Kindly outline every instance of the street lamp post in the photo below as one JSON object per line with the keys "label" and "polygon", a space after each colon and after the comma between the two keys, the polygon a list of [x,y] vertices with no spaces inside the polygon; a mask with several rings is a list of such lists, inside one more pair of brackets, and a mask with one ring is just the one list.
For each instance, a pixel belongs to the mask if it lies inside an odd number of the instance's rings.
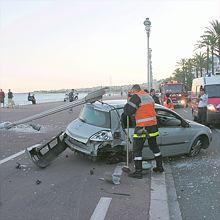
{"label": "street lamp post", "polygon": [[153,79],[152,64],[152,50],[153,49],[149,48],[149,70],[150,74],[149,72],[150,78],[150,88],[153,88]]}
{"label": "street lamp post", "polygon": [[151,81],[150,72],[150,68],[149,53],[149,41],[150,33],[151,23],[149,19],[150,18],[146,18],[144,22],[145,28],[147,35],[147,72],[148,88],[150,91],[151,87],[151,83],[152,85]]}

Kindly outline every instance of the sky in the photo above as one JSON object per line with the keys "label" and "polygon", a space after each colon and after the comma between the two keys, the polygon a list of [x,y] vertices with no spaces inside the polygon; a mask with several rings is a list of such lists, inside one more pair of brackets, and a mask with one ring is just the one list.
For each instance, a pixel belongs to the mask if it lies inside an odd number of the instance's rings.
{"label": "sky", "polygon": [[152,51],[152,62],[153,78],[158,80],[169,77],[177,66],[177,62],[183,58],[193,57],[195,45],[212,20],[220,20],[220,0],[0,0],[0,88],[7,92],[9,88],[15,92],[24,92],[40,90],[52,90],[70,88],[86,88],[96,86],[106,86],[121,85],[147,82],[147,36],[143,22],[148,16],[151,22],[150,45]]}

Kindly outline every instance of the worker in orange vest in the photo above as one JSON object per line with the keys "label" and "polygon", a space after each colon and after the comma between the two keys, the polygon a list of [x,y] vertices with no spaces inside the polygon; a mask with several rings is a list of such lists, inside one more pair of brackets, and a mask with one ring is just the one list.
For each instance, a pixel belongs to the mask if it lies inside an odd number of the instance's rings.
{"label": "worker in orange vest", "polygon": [[170,93],[166,93],[166,98],[164,102],[164,106],[172,110],[174,110],[174,105],[171,98],[170,97]]}
{"label": "worker in orange vest", "polygon": [[133,149],[134,155],[135,171],[129,174],[130,177],[142,179],[142,152],[144,143],[148,138],[148,144],[155,157],[156,163],[156,167],[152,168],[154,172],[162,172],[164,171],[162,163],[162,156],[159,147],[157,143],[156,138],[159,134],[157,123],[155,108],[154,107],[155,103],[152,97],[146,91],[142,90],[138,84],[135,84],[132,88],[133,93],[132,95],[126,104],[124,108],[124,114],[130,117],[135,114],[136,125],[133,137]]}

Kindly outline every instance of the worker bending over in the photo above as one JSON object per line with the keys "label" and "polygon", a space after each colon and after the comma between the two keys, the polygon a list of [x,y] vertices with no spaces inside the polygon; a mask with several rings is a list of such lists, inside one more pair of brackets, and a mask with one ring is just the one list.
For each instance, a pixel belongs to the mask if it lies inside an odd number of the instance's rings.
{"label": "worker bending over", "polygon": [[135,171],[129,174],[130,178],[131,177],[142,179],[142,151],[144,146],[144,142],[148,139],[148,144],[155,157],[156,163],[156,167],[152,169],[155,172],[162,172],[164,171],[162,163],[162,156],[158,145],[157,144],[156,138],[159,134],[157,123],[156,114],[154,106],[155,104],[153,98],[146,91],[142,90],[138,84],[135,84],[132,88],[132,95],[129,100],[126,104],[124,108],[124,114],[130,117],[135,114],[135,119],[136,125],[133,137],[133,149],[134,155]]}

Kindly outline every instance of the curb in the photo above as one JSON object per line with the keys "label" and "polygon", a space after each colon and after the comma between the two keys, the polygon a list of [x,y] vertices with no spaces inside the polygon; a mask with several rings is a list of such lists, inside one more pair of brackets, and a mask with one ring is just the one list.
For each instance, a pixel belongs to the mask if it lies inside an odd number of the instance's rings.
{"label": "curb", "polygon": [[167,194],[169,203],[168,202],[170,215],[170,220],[182,220],[182,216],[180,210],[179,205],[175,188],[174,180],[173,177],[171,167],[169,164],[166,164],[165,167],[166,173],[166,177],[165,181],[166,181]]}
{"label": "curb", "polygon": [[151,192],[150,205],[149,216],[149,220],[157,220],[161,219],[166,220],[182,220],[181,214],[178,203],[176,193],[174,182],[170,165],[164,165],[165,167],[165,172],[160,174],[158,174],[151,172]]}

